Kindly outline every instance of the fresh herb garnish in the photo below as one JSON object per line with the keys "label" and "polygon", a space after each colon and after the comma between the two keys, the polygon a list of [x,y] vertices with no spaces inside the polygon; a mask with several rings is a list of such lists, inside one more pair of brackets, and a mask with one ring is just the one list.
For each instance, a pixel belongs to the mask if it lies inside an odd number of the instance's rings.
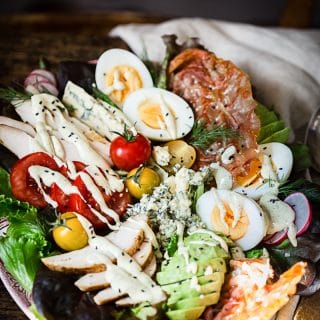
{"label": "fresh herb garnish", "polygon": [[259,258],[262,256],[263,256],[263,248],[255,248],[257,249],[252,249],[248,251],[245,252],[245,256],[250,259]]}
{"label": "fresh herb garnish", "polygon": [[118,109],[120,109],[111,99],[108,95],[104,93],[95,86],[97,85],[92,85],[92,94],[95,98],[100,99],[105,102],[114,107]]}
{"label": "fresh herb garnish", "polygon": [[292,152],[294,160],[294,168],[295,172],[300,172],[305,170],[310,167],[311,167],[312,163],[310,154],[308,146],[302,143],[297,143],[289,145],[289,146]]}
{"label": "fresh herb garnish", "polygon": [[197,121],[194,125],[191,132],[191,136],[188,142],[195,147],[202,149],[206,149],[216,140],[220,138],[239,138],[239,134],[233,130],[229,128],[214,125],[208,128],[204,126],[203,122]]}
{"label": "fresh herb garnish", "polygon": [[283,184],[279,187],[279,193],[278,195],[280,199],[284,199],[285,198],[289,195],[294,192],[301,192],[306,195],[309,199],[310,201],[315,202],[319,202],[320,200],[320,186],[314,183],[301,179],[299,179],[295,181],[288,181]]}
{"label": "fresh herb garnish", "polygon": [[177,234],[174,234],[170,239],[170,240],[167,246],[166,250],[170,258],[171,257],[175,254],[175,253],[177,250],[178,246],[178,242],[179,238]]}
{"label": "fresh herb garnish", "polygon": [[158,83],[159,75],[159,65],[151,61],[149,58],[145,44],[143,44],[143,50],[142,54],[141,59],[146,66],[151,75],[152,79],[154,83]]}
{"label": "fresh herb garnish", "polygon": [[12,104],[14,104],[14,101],[19,101],[19,103],[30,99],[32,95],[30,93],[23,91],[19,91],[12,87],[8,87],[6,88],[0,88],[0,100],[2,100]]}

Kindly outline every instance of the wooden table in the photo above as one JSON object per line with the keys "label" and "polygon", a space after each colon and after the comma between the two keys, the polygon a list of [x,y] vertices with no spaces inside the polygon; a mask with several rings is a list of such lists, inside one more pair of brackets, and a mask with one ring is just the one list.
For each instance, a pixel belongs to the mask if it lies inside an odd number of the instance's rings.
{"label": "wooden table", "polygon": [[[67,59],[88,60],[95,59],[104,51],[109,47],[125,45],[119,40],[115,40],[111,41],[107,36],[109,30],[116,25],[133,22],[159,22],[166,19],[162,17],[147,17],[135,14],[122,12],[98,15],[76,15],[50,14],[0,16],[0,83],[7,85],[14,79],[21,79],[30,71],[37,66],[38,61],[41,56],[45,57],[50,61],[54,63]],[[10,320],[8,319],[21,320],[27,319],[8,294],[0,280],[0,320]],[[309,313],[306,317],[302,317],[302,308],[300,307],[297,314],[296,319],[320,319],[314,307],[319,299],[319,294],[310,299],[304,299],[303,306]]]}

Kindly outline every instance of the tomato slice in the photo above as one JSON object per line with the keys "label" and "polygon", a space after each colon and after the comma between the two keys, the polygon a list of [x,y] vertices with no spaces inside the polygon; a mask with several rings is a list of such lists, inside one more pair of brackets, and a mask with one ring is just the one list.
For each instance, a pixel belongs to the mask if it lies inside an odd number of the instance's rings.
{"label": "tomato slice", "polygon": [[69,202],[70,196],[64,193],[59,186],[55,183],[53,183],[50,188],[50,196],[58,205],[57,209],[62,213],[70,211],[69,210]]}
{"label": "tomato slice", "polygon": [[[100,207],[82,180],[80,176],[79,176],[74,180],[74,184],[78,189],[85,201],[78,195],[70,195],[69,210],[78,212],[88,218],[90,222],[92,222],[97,229],[106,225],[100,221],[89,208],[91,207],[100,212]],[[104,192],[102,188],[99,188],[103,196],[105,201],[109,208],[113,209],[120,217],[124,215],[128,206],[131,201],[131,197],[127,189],[121,192],[115,192],[109,195]],[[110,223],[113,223],[113,219],[106,215],[106,217]]]}
{"label": "tomato slice", "polygon": [[28,155],[22,158],[16,162],[12,169],[10,176],[10,181],[13,194],[18,200],[27,202],[36,207],[41,208],[48,206],[36,183],[30,176],[28,170],[30,166],[37,165],[43,166],[56,171],[59,171],[59,167],[53,158],[47,154],[43,152],[37,152]]}

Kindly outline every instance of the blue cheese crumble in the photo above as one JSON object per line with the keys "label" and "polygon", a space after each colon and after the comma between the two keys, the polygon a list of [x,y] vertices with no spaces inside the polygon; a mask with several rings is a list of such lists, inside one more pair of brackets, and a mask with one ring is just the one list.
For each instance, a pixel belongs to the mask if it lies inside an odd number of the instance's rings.
{"label": "blue cheese crumble", "polygon": [[196,171],[183,167],[181,168],[176,168],[176,174],[168,177],[157,187],[156,187],[151,195],[144,195],[140,201],[132,206],[127,211],[127,215],[132,216],[142,214],[148,216],[151,226],[157,235],[157,239],[164,249],[171,238],[176,232],[178,222],[183,223],[187,232],[191,232],[201,228],[206,228],[198,215],[192,211],[192,200],[194,192],[197,187],[210,179],[212,175],[212,169],[209,167],[203,167],[200,171]]}

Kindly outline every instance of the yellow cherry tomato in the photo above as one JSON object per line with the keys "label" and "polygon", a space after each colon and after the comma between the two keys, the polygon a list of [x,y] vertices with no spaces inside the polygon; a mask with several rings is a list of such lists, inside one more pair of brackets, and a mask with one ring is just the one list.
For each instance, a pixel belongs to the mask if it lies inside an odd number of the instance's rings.
{"label": "yellow cherry tomato", "polygon": [[154,170],[150,168],[146,167],[139,167],[132,170],[128,173],[126,181],[126,185],[128,189],[130,194],[137,199],[141,199],[144,194],[151,194],[154,188],[155,187],[160,185],[161,179],[158,173]]}
{"label": "yellow cherry tomato", "polygon": [[82,226],[76,215],[72,212],[66,212],[61,215],[61,221],[59,221],[59,225],[55,226],[53,230],[53,236],[54,240],[59,247],[66,251],[70,251],[77,250],[82,248],[88,244],[88,236],[85,230]]}
{"label": "yellow cherry tomato", "polygon": [[187,168],[191,168],[194,163],[196,159],[196,153],[195,148],[190,145],[188,145],[185,141],[181,140],[174,140],[165,144],[168,148],[169,153],[171,154],[171,158],[169,162],[170,166],[174,166],[176,164],[181,164],[179,165],[184,166]]}

